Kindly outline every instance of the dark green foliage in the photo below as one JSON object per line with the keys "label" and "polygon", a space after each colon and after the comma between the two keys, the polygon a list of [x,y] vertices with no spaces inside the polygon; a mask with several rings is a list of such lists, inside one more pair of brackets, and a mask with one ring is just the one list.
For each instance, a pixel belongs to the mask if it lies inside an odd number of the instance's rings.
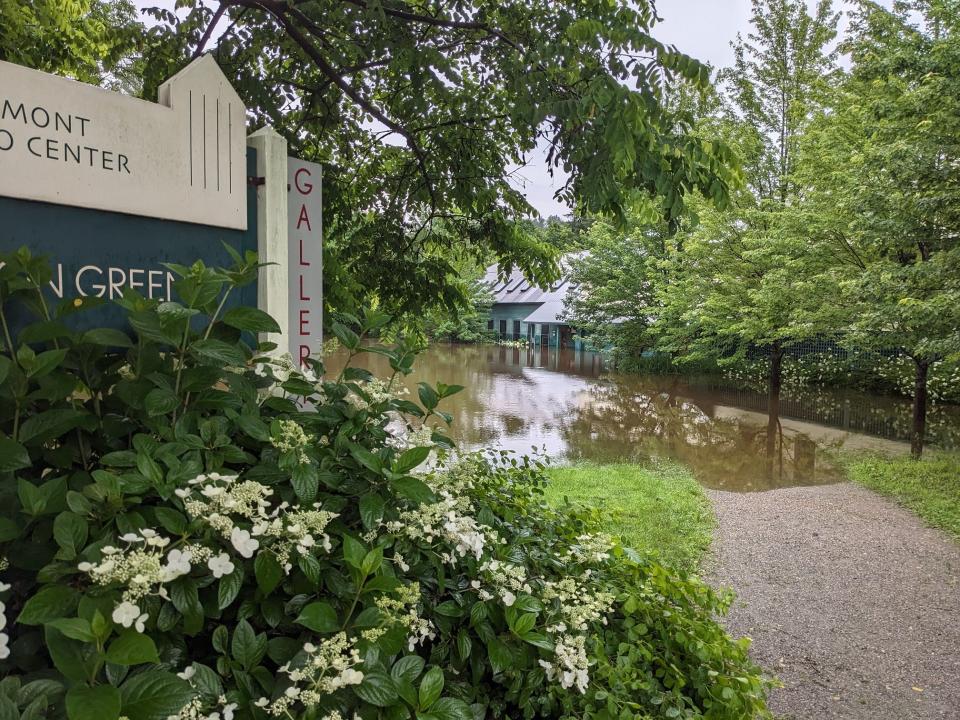
{"label": "dark green foliage", "polygon": [[[491,255],[505,266],[519,266],[538,282],[549,282],[555,274],[553,246],[521,221],[534,213],[512,178],[543,146],[548,148],[547,168],[566,174],[558,196],[581,214],[599,213],[621,217],[639,196],[651,200],[672,220],[680,216],[686,195],[697,190],[723,206],[732,177],[730,153],[722,143],[691,134],[689,118],[664,106],[665,89],[685,86],[696,92],[709,85],[709,68],[652,36],[656,18],[652,2],[548,0],[426,3],[403,0],[342,2],[338,0],[225,0],[215,3],[186,0],[179,15],[158,11],[163,37],[150,51],[145,96],[198,52],[210,49],[244,100],[256,126],[271,124],[289,139],[294,154],[325,163],[324,189],[328,301],[344,311],[374,297],[397,317],[435,304],[452,305],[458,298],[450,271],[462,254],[482,263]],[[216,19],[224,32],[216,37],[208,32]]]}
{"label": "dark green foliage", "polygon": [[[133,330],[129,342],[109,330],[80,334],[69,330],[69,315],[89,302],[51,307],[42,294],[49,268],[22,251],[5,257],[0,277],[4,339],[0,363],[0,550],[5,565],[2,596],[11,653],[0,662],[0,709],[7,718],[164,720],[187,706],[244,720],[266,718],[264,704],[286,703],[293,717],[430,718],[740,718],[764,716],[764,686],[742,643],[733,643],[714,618],[726,602],[700,581],[685,577],[598,534],[602,518],[594,512],[552,508],[543,501],[544,474],[538,462],[501,455],[444,464],[441,403],[460,387],[420,383],[418,403],[391,396],[390,386],[349,365],[338,378],[317,379],[321,364],[300,371],[267,356],[270,344],[251,345],[249,333],[270,325],[261,315],[235,311],[227,323],[219,314],[225,294],[254,277],[256,258],[239,258],[232,269],[178,268],[177,301],[158,303],[128,293],[121,302]],[[390,319],[370,312],[333,329],[350,351],[383,353],[396,373],[411,372],[411,350],[359,343]],[[542,663],[559,663],[560,643],[580,636],[591,679],[580,694],[562,674],[550,681]],[[291,675],[325,656],[345,663],[307,682]],[[14,307],[36,310],[35,320],[15,331],[8,322]],[[566,596],[598,604],[574,624]],[[430,450],[440,451],[440,463],[424,471]]]}

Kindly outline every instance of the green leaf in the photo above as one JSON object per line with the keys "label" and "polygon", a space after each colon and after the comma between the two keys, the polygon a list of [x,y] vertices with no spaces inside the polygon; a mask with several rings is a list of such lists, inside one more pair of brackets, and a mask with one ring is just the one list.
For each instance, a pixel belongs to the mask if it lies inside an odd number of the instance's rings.
{"label": "green leaf", "polygon": [[439,698],[442,693],[444,685],[444,675],[442,670],[438,667],[432,667],[426,674],[421,682],[418,693],[420,709],[425,710],[429,709]]}
{"label": "green leaf", "polygon": [[10,472],[31,466],[31,461],[28,453],[25,447],[19,443],[9,438],[0,438],[0,472]]}
{"label": "green leaf", "polygon": [[439,401],[438,395],[430,385],[424,382],[420,382],[418,385],[418,394],[422,404],[426,409],[431,411],[435,409]]}
{"label": "green leaf", "polygon": [[310,463],[304,463],[296,466],[291,473],[291,483],[298,498],[302,505],[308,505],[314,501],[319,485],[319,476],[316,467]]}
{"label": "green leaf", "polygon": [[359,506],[359,510],[362,522],[365,528],[369,530],[378,527],[383,517],[385,509],[385,501],[381,496],[375,493],[368,493],[360,497]]}
{"label": "green leaf", "polygon": [[66,702],[67,716],[69,720],[115,720],[120,717],[121,705],[121,695],[118,689],[110,685],[99,685],[92,687],[76,685],[69,690],[66,695]]}
{"label": "green leaf", "polygon": [[496,638],[492,638],[487,644],[488,656],[494,673],[499,673],[511,667],[513,662],[513,655],[509,646]]}
{"label": "green leaf", "polygon": [[62,363],[68,351],[64,349],[43,352],[37,355],[33,364],[26,374],[29,377],[36,379],[44,376],[48,374]]}
{"label": "green leaf", "polygon": [[26,625],[39,625],[72,614],[75,610],[79,601],[79,595],[73,588],[61,585],[44,587],[40,590],[26,602],[17,620],[18,623]]}
{"label": "green leaf", "polygon": [[257,554],[254,564],[255,574],[258,586],[265,595],[269,595],[277,586],[280,582],[283,576],[283,570],[279,563],[273,554],[268,552],[262,552]]}
{"label": "green leaf", "polygon": [[351,624],[352,628],[367,628],[379,626],[382,622],[382,616],[379,608],[372,606],[366,608],[358,614]]}
{"label": "green leaf", "polygon": [[387,707],[398,701],[398,694],[391,678],[383,672],[374,670],[369,672],[365,672],[363,680],[360,685],[353,686],[353,691],[360,699],[378,707]]}
{"label": "green leaf", "polygon": [[21,443],[42,442],[57,438],[84,424],[94,417],[85,411],[72,409],[52,409],[28,417],[21,427],[18,438]]}
{"label": "green leaf", "polygon": [[99,328],[86,331],[81,338],[81,343],[103,346],[125,348],[132,347],[133,344],[128,335],[120,330],[111,328]]}
{"label": "green leaf", "polygon": [[148,670],[130,677],[120,686],[121,704],[121,714],[132,720],[164,720],[171,715],[177,715],[180,711],[193,697],[195,693],[189,684],[172,673],[158,670]]}
{"label": "green leaf", "polygon": [[176,409],[179,405],[180,401],[176,394],[171,390],[167,388],[155,388],[148,393],[144,400],[144,406],[147,411],[148,416],[154,417],[169,413]]}
{"label": "green leaf", "polygon": [[246,357],[239,347],[217,339],[208,339],[195,342],[190,346],[193,351],[204,359],[209,360],[221,365],[232,366],[243,366],[246,362]]}
{"label": "green leaf", "polygon": [[65,678],[75,683],[86,682],[88,675],[88,671],[85,661],[84,644],[76,640],[69,639],[62,633],[48,623],[44,628],[44,635],[45,645],[55,666]]}
{"label": "green leaf", "polygon": [[512,631],[519,636],[523,636],[532,630],[536,623],[537,615],[530,613],[524,613],[517,619],[512,628]]}
{"label": "green leaf", "polygon": [[114,664],[127,666],[145,663],[159,663],[160,661],[154,641],[148,636],[133,629],[127,629],[108,646],[106,654],[106,660]]}
{"label": "green leaf", "polygon": [[465,629],[461,628],[457,636],[456,640],[457,654],[461,660],[466,660],[470,655],[472,648],[472,641]]}
{"label": "green leaf", "polygon": [[391,675],[395,681],[404,681],[413,683],[423,670],[425,666],[425,662],[422,657],[415,655],[408,655],[398,659],[391,669]]}
{"label": "green leaf", "polygon": [[304,606],[295,622],[315,632],[322,633],[330,633],[340,631],[340,624],[337,618],[337,614],[333,607],[327,603],[323,602],[314,602]]}
{"label": "green leaf", "polygon": [[418,504],[428,504],[436,502],[436,497],[431,489],[422,481],[413,477],[404,477],[393,481],[391,483],[395,491],[401,496]]}
{"label": "green leaf", "polygon": [[218,592],[218,607],[222,610],[229,606],[236,598],[243,584],[244,573],[241,566],[235,565],[234,571],[228,575],[223,576],[219,581]]}
{"label": "green leaf", "polygon": [[277,322],[267,313],[259,309],[247,306],[233,308],[226,312],[222,319],[224,323],[239,330],[260,333],[280,333],[280,328]]}
{"label": "green leaf", "polygon": [[249,671],[258,664],[265,654],[267,646],[266,634],[257,634],[249,623],[244,619],[237,623],[231,642],[231,654],[234,660],[242,665],[244,669]]}
{"label": "green leaf", "polygon": [[88,525],[84,519],[72,512],[66,511],[59,514],[54,521],[53,530],[54,539],[61,548],[66,551],[69,559],[74,558],[85,546],[88,535]]}
{"label": "green leaf", "polygon": [[358,570],[362,569],[364,558],[366,557],[367,551],[364,545],[350,535],[343,535],[343,556],[347,563]]}
{"label": "green leaf", "polygon": [[475,720],[474,714],[468,705],[463,701],[456,698],[449,697],[445,697],[440,699],[431,707],[430,714],[435,716],[440,720]]}
{"label": "green leaf", "polygon": [[19,526],[12,520],[8,518],[0,517],[0,543],[7,542],[16,538],[19,536],[20,532]]}
{"label": "green leaf", "polygon": [[333,323],[332,330],[334,334],[339,340],[343,346],[350,350],[355,350],[359,347],[360,341],[359,336],[353,331],[341,323]]}
{"label": "green leaf", "polygon": [[448,600],[436,606],[435,610],[437,614],[449,617],[461,617],[464,613],[464,609],[453,600]]}
{"label": "green leaf", "polygon": [[375,573],[381,566],[383,559],[383,551],[381,547],[377,547],[366,553],[363,559],[360,568],[364,575],[369,575]]}
{"label": "green leaf", "polygon": [[551,652],[555,650],[554,643],[550,640],[548,636],[542,633],[528,632],[521,637],[527,643]]}
{"label": "green leaf", "polygon": [[407,473],[424,462],[429,457],[431,450],[429,447],[414,447],[403,452],[394,464],[394,472],[401,473]]}
{"label": "green leaf", "polygon": [[153,512],[159,524],[168,532],[174,535],[181,535],[187,532],[188,526],[188,522],[185,516],[178,511],[167,507],[156,507]]}
{"label": "green leaf", "polygon": [[94,642],[96,638],[91,627],[90,622],[82,618],[60,618],[46,623],[45,626],[54,628],[67,637],[76,640],[84,642]]}

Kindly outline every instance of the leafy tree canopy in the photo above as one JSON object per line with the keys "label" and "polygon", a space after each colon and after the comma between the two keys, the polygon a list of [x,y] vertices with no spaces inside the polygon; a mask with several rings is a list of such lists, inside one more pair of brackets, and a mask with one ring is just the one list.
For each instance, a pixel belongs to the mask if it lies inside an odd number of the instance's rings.
{"label": "leafy tree canopy", "polygon": [[670,222],[682,215],[685,196],[696,189],[723,206],[734,174],[730,152],[720,143],[692,135],[690,117],[668,110],[663,103],[664,88],[681,85],[704,89],[709,83],[708,68],[650,35],[657,17],[651,0],[512,0],[490,3],[383,0],[221,0],[212,10],[196,0],[186,1],[187,15],[156,11],[167,37],[150,48],[145,94],[193,55],[211,48],[245,100],[255,124],[271,124],[286,136],[297,154],[327,163],[325,196],[327,223],[332,239],[330,263],[348,269],[360,291],[373,292],[384,307],[401,314],[440,297],[446,303],[457,301],[449,258],[428,248],[446,247],[478,258],[492,253],[504,266],[519,266],[536,280],[549,280],[556,272],[552,249],[518,221],[534,212],[508,177],[528,161],[538,144],[548,147],[548,168],[567,174],[558,196],[582,213],[600,213],[622,218],[635,200],[655,198]]}
{"label": "leafy tree canopy", "polygon": [[136,85],[127,84],[132,71],[131,64],[140,28],[132,4],[127,0],[30,0],[0,0],[0,59],[40,70],[69,76],[85,82],[136,89]]}
{"label": "leafy tree canopy", "polygon": [[960,350],[960,202],[960,79],[960,16],[956,2],[940,0],[895,3],[891,11],[867,1],[858,3],[847,48],[853,60],[852,73],[836,94],[830,112],[824,112],[805,138],[802,179],[806,189],[802,220],[818,246],[835,259],[819,285],[833,298],[820,309],[854,346],[908,354],[916,366],[913,451],[918,455],[923,445],[927,375],[932,364]]}

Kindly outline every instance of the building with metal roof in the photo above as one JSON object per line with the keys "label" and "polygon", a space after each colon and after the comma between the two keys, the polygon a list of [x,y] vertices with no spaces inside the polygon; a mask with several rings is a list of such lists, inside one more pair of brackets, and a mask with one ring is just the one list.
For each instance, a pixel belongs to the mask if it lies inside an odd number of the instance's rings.
{"label": "building with metal roof", "polygon": [[499,340],[527,341],[531,344],[558,347],[580,347],[583,337],[566,322],[563,316],[565,298],[577,288],[566,274],[567,260],[573,256],[566,256],[561,263],[562,276],[554,284],[546,288],[535,285],[518,270],[514,270],[507,278],[502,277],[497,264],[487,268],[484,281],[492,292],[494,300],[487,326]]}

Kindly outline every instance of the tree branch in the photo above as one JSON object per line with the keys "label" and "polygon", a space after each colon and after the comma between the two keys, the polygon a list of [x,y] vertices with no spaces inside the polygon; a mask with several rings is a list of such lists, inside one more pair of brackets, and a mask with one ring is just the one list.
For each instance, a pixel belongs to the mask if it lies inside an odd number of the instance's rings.
{"label": "tree branch", "polygon": [[215,27],[222,17],[228,6],[222,3],[214,13],[205,30],[193,54],[191,59],[195,60],[202,55],[205,47],[210,38]]}

